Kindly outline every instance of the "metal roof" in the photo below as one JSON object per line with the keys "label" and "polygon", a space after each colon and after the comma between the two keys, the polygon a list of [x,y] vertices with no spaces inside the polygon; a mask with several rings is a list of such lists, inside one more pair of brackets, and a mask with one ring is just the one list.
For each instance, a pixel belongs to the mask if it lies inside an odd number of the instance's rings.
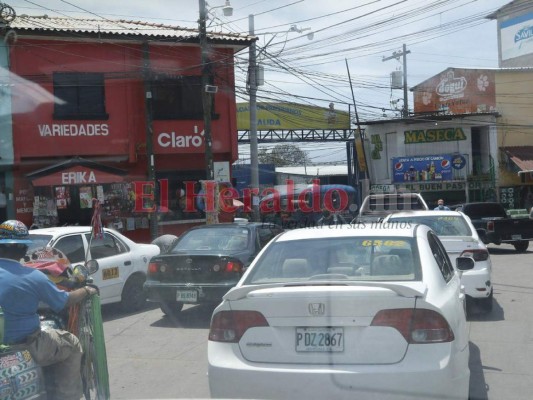
{"label": "metal roof", "polygon": [[[60,33],[100,35],[129,38],[136,37],[159,39],[169,39],[199,41],[199,30],[184,27],[137,21],[102,19],[87,19],[41,16],[18,15],[9,25],[9,28],[13,29],[18,33],[45,33],[49,34]],[[208,31],[207,35],[209,39],[224,42],[245,45],[253,41],[257,37],[243,34]]]}
{"label": "metal roof", "polygon": [[348,174],[348,167],[345,163],[344,165],[316,165],[289,167],[276,167],[276,173],[279,173],[291,175],[305,175],[310,177],[323,176],[343,176]]}

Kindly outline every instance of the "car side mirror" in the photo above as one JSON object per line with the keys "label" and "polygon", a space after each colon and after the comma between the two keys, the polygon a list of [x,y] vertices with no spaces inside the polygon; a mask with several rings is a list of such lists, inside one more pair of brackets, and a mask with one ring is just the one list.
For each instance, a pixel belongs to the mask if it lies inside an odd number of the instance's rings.
{"label": "car side mirror", "polygon": [[464,271],[473,269],[474,267],[475,262],[473,258],[469,257],[457,257],[456,262],[456,268],[461,271]]}
{"label": "car side mirror", "polygon": [[85,263],[85,267],[89,275],[91,275],[95,273],[99,270],[99,265],[97,260],[91,259],[93,260],[89,260]]}

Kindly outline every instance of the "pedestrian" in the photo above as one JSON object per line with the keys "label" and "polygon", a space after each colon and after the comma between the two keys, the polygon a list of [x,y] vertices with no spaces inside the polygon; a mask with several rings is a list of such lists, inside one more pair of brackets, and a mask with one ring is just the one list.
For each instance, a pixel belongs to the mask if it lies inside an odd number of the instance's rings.
{"label": "pedestrian", "polygon": [[82,348],[77,337],[71,333],[63,330],[49,328],[41,330],[38,311],[39,303],[43,302],[57,312],[81,301],[85,298],[96,293],[96,289],[88,286],[68,292],[61,290],[40,270],[24,266],[19,261],[26,253],[28,246],[32,244],[26,226],[20,221],[10,220],[0,224],[0,296],[0,306],[4,314],[4,343],[10,345],[22,345],[26,346],[34,361],[44,369],[47,398],[57,400],[79,400],[82,395],[81,366]]}
{"label": "pedestrian", "polygon": [[443,199],[439,199],[438,202],[438,206],[433,210],[450,211],[450,208],[444,205],[444,201]]}

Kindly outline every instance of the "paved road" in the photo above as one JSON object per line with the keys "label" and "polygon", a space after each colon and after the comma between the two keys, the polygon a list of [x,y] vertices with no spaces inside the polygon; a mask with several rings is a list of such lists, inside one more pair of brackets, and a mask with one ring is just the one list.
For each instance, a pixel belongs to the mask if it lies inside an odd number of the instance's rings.
{"label": "paved road", "polygon": [[[200,307],[191,307],[184,310],[179,321],[164,316],[159,309],[153,307],[136,314],[124,315],[116,307],[108,306],[104,308],[104,327],[107,345],[112,399],[134,399],[209,398],[207,378],[206,346],[211,309]],[[470,321],[471,379],[471,399],[510,400],[529,400],[533,398],[532,381],[533,371],[533,250],[523,254],[516,254],[511,246],[502,245],[490,248],[494,269],[495,302],[493,311],[489,314],[479,314],[474,309]]]}

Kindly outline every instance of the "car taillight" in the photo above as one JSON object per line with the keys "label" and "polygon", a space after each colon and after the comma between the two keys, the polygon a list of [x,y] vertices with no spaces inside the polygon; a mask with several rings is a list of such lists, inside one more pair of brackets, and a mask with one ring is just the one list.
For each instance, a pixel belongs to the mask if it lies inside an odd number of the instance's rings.
{"label": "car taillight", "polygon": [[391,309],[387,310],[382,310],[377,313],[370,326],[383,326],[395,328],[399,331],[408,343],[413,344],[441,343],[454,341],[454,335],[449,325],[443,316],[436,311],[425,309]]}
{"label": "car taillight", "polygon": [[460,257],[470,257],[474,259],[476,261],[486,261],[489,257],[489,253],[487,250],[481,249],[468,249],[470,250],[466,250],[461,253]]}
{"label": "car taillight", "polygon": [[493,232],[494,230],[494,223],[493,221],[489,221],[488,223],[487,221],[487,231]]}
{"label": "car taillight", "polygon": [[155,262],[150,262],[148,265],[148,273],[151,274],[155,274],[159,272],[159,264]]}
{"label": "car taillight", "polygon": [[239,273],[243,271],[243,267],[241,263],[233,261],[228,261],[226,265],[225,270],[227,272],[237,272]]}
{"label": "car taillight", "polygon": [[264,327],[269,325],[265,318],[261,313],[254,311],[220,311],[213,316],[209,334],[209,340],[218,342],[237,343],[249,328],[258,327]]}

